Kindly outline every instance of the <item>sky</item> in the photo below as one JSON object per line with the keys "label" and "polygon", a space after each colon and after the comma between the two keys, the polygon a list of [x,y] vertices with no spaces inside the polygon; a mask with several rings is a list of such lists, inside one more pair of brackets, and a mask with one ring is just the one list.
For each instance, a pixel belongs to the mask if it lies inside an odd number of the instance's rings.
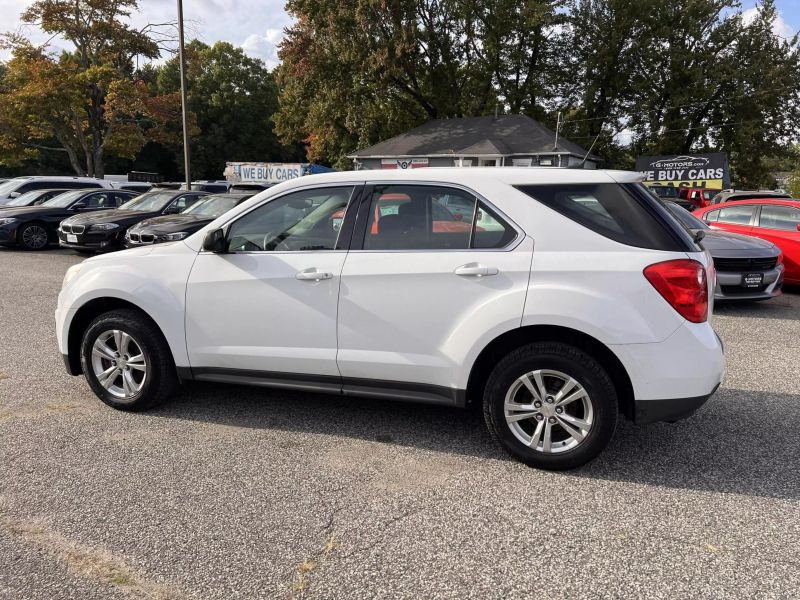
{"label": "sky", "polygon": [[[222,39],[242,48],[248,55],[262,59],[272,69],[278,64],[277,47],[283,35],[284,28],[291,24],[291,19],[284,9],[284,0],[184,0],[184,15],[187,22],[187,39],[198,38],[210,44]],[[140,0],[139,10],[133,17],[133,22],[140,26],[149,23],[167,22],[176,19],[176,2],[172,0]],[[800,0],[777,0],[776,4],[781,14],[775,24],[775,31],[786,38],[800,30]],[[0,31],[16,31],[20,26],[18,16],[31,0],[0,0]],[[27,27],[22,31],[39,43],[48,39],[33,28]],[[743,7],[746,17],[754,11],[755,0],[743,0]],[[8,58],[8,52],[0,49],[0,60]]]}

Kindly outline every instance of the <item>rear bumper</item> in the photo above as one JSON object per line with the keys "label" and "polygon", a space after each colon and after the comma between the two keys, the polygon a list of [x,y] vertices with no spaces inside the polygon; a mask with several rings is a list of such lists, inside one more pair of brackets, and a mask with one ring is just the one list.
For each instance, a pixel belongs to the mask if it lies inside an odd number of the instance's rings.
{"label": "rear bumper", "polygon": [[646,424],[664,421],[671,422],[680,420],[689,417],[701,407],[717,390],[719,384],[708,394],[696,397],[659,400],[636,400],[635,405],[634,421],[638,424]]}
{"label": "rear bumper", "polygon": [[633,418],[638,422],[652,422],[658,420],[676,420],[689,415],[702,405],[714,392],[723,380],[725,372],[725,361],[722,343],[709,323],[696,324],[685,322],[679,329],[663,342],[657,343],[614,345],[610,347],[622,363],[631,380],[635,402]]}

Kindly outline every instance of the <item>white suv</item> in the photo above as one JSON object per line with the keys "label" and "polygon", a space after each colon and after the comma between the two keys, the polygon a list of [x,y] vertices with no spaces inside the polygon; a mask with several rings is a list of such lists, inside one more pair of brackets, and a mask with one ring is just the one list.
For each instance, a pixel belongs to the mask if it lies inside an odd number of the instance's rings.
{"label": "white suv", "polygon": [[315,175],[283,183],[255,196],[183,241],[91,258],[67,271],[56,314],[58,343],[70,374],[84,374],[99,399],[115,408],[140,411],[167,399],[181,380],[214,381],[451,405],[481,405],[489,430],[510,453],[530,465],[550,469],[574,468],[596,456],[610,440],[619,415],[643,423],[684,418],[701,406],[720,384],[724,368],[722,344],[709,323],[715,274],[708,254],[641,184],[639,174],[608,171],[509,168],[474,168],[387,172],[365,171]]}
{"label": "white suv", "polygon": [[46,189],[112,189],[110,181],[95,178],[71,176],[23,176],[0,182],[0,206],[5,204],[27,192]]}

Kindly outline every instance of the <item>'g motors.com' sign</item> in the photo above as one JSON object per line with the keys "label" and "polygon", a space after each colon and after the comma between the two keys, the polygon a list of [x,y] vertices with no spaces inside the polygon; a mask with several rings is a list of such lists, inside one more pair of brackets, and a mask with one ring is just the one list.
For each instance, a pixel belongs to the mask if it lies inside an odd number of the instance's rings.
{"label": "'g motors.com' sign", "polygon": [[675,187],[688,187],[724,189],[730,187],[730,178],[728,166],[728,158],[726,153],[701,154],[664,156],[639,156],[636,161],[636,170],[644,174],[646,184],[654,184],[669,185]]}

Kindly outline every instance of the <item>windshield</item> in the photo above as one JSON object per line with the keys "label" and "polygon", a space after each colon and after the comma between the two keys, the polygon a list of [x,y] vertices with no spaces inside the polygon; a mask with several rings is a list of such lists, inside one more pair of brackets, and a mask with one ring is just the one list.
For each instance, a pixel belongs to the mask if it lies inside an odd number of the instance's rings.
{"label": "windshield", "polygon": [[240,197],[220,196],[212,196],[203,199],[186,209],[183,214],[201,215],[215,218],[223,214],[237,205],[240,201]]}
{"label": "windshield", "polygon": [[6,195],[12,192],[24,182],[18,179],[12,179],[0,184],[0,195]]}
{"label": "windshield", "polygon": [[78,191],[68,192],[55,197],[41,204],[40,206],[64,208],[69,206],[74,201],[86,193],[85,191],[82,190]]}
{"label": "windshield", "polygon": [[704,229],[710,229],[707,225],[688,211],[675,203],[669,202],[665,202],[665,204],[672,214],[686,227],[691,230]]}
{"label": "windshield", "polygon": [[151,212],[155,212],[163,210],[167,205],[175,196],[174,192],[148,192],[132,199],[119,207],[119,210],[133,210]]}
{"label": "windshield", "polygon": [[36,199],[43,195],[43,192],[40,190],[36,190],[27,192],[16,198],[6,203],[5,206],[27,206],[32,203],[36,201]]}

